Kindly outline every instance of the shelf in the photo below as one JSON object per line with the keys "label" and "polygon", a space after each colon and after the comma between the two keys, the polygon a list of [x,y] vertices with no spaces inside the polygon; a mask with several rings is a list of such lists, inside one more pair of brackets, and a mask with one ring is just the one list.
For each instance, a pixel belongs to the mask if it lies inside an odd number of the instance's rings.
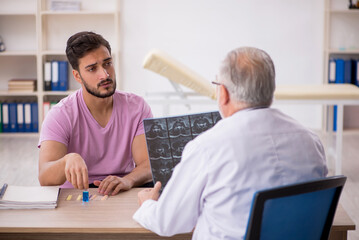
{"label": "shelf", "polygon": [[1,132],[0,134],[0,138],[4,137],[8,138],[9,137],[21,138],[26,137],[39,137],[39,133],[37,132],[27,132],[29,133],[21,132],[10,133],[6,132]]}
{"label": "shelf", "polygon": [[330,54],[359,54],[359,49],[352,49],[344,50],[334,49],[330,49],[325,51],[329,52],[327,53]]}
{"label": "shelf", "polygon": [[66,55],[65,50],[44,50],[46,51],[42,51],[41,54],[41,55],[45,56],[46,55],[53,55],[64,56]]}
{"label": "shelf", "polygon": [[77,90],[70,90],[68,91],[44,91],[43,94],[45,96],[66,96],[75,92]]}
{"label": "shelf", "polygon": [[101,12],[97,11],[42,11],[41,14],[42,16],[46,16],[65,15],[113,15],[115,14],[114,11],[105,11]]}
{"label": "shelf", "polygon": [[0,96],[37,96],[37,92],[11,92],[5,90],[1,90],[3,91],[0,91]]}
{"label": "shelf", "polygon": [[343,9],[345,10],[334,10],[326,11],[333,14],[358,14],[359,16],[359,9],[345,9],[347,10]]}
{"label": "shelf", "polygon": [[[68,38],[75,33],[86,30],[90,30],[100,34],[110,43],[115,55],[117,49],[119,49],[119,0],[81,0],[81,10],[77,11],[56,11],[50,10],[51,5],[49,0],[0,0],[0,27],[1,35],[6,47],[6,52],[0,52],[0,102],[15,102],[24,101],[31,102],[36,101],[39,105],[38,111],[39,127],[40,132],[44,114],[43,106],[44,101],[50,101],[55,102],[75,92],[81,85],[76,81],[71,73],[72,69],[69,64],[68,72],[68,85],[70,90],[66,91],[44,91],[44,63],[50,61],[67,61],[65,49]],[[8,92],[8,81],[15,78],[28,78],[37,79],[37,91],[33,92]],[[0,133],[0,137],[7,136],[30,136],[27,134]],[[119,60],[114,64],[117,70],[119,67]]]}
{"label": "shelf", "polygon": [[30,12],[14,12],[12,13],[8,12],[4,13],[6,12],[0,12],[0,16],[32,16],[36,17],[36,13]]}
{"label": "shelf", "polygon": [[12,50],[8,51],[0,52],[0,56],[36,56],[37,54],[38,53],[34,50],[35,51],[13,51]]}

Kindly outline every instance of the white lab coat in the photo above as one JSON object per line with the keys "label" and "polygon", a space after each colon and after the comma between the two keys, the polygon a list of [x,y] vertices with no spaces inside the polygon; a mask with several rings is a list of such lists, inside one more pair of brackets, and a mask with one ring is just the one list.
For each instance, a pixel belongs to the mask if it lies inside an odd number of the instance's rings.
{"label": "white lab coat", "polygon": [[327,176],[327,171],[324,149],[318,137],[313,133],[300,125],[294,120],[275,109],[269,108],[258,108],[239,111],[230,117],[222,120],[215,126],[187,144],[183,153],[181,162],[177,165],[170,180],[166,186],[158,201],[146,200],[132,217],[144,227],[162,236],[169,236],[194,230],[193,239],[201,239],[205,240],[216,239],[241,239],[245,234],[252,199],[255,191],[296,182],[304,181]]}

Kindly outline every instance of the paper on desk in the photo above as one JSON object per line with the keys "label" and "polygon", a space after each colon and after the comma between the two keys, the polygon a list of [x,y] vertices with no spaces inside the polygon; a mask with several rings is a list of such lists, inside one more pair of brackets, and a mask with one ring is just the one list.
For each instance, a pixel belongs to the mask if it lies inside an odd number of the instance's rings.
{"label": "paper on desk", "polygon": [[57,206],[57,202],[59,190],[59,186],[48,186],[44,187],[40,186],[8,186],[5,193],[3,197],[0,201],[0,209],[9,209],[9,208],[13,209],[18,208],[16,209],[31,208],[54,208]]}

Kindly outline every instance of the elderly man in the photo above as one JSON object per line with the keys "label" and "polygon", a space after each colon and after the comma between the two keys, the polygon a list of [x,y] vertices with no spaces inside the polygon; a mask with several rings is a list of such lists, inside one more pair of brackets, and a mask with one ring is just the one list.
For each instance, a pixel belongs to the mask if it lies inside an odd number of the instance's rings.
{"label": "elderly man", "polygon": [[193,239],[242,239],[245,233],[251,204],[254,193],[259,190],[309,180],[326,176],[327,172],[324,149],[318,137],[295,121],[278,110],[270,108],[275,88],[275,71],[273,62],[267,53],[259,49],[248,47],[232,50],[223,61],[217,81],[212,83],[217,85],[218,106],[223,119],[212,128],[187,144],[183,153],[181,162],[176,167],[160,198],[158,191],[161,185],[158,181],[153,189],[147,189],[140,192],[139,197],[140,207],[133,217],[137,221],[146,228],[151,230],[160,235],[169,236],[194,230]]}

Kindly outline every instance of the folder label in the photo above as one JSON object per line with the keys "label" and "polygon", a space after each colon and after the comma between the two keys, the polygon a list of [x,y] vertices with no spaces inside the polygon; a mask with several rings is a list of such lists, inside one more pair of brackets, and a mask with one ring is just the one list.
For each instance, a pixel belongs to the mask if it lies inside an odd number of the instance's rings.
{"label": "folder label", "polygon": [[8,110],[9,112],[8,108],[8,104],[4,104],[2,105],[3,109],[2,107],[3,113],[3,124],[9,124],[9,117],[8,112],[9,114]]}
{"label": "folder label", "polygon": [[59,76],[58,73],[58,62],[54,61],[53,63],[52,61],[52,81],[53,83],[57,83],[59,79],[58,76]]}
{"label": "folder label", "polygon": [[24,122],[23,106],[23,104],[18,104],[17,107],[17,120],[18,124],[23,124]]}
{"label": "folder label", "polygon": [[336,64],[334,60],[331,60],[329,63],[329,83],[333,83],[335,82],[336,72]]}

